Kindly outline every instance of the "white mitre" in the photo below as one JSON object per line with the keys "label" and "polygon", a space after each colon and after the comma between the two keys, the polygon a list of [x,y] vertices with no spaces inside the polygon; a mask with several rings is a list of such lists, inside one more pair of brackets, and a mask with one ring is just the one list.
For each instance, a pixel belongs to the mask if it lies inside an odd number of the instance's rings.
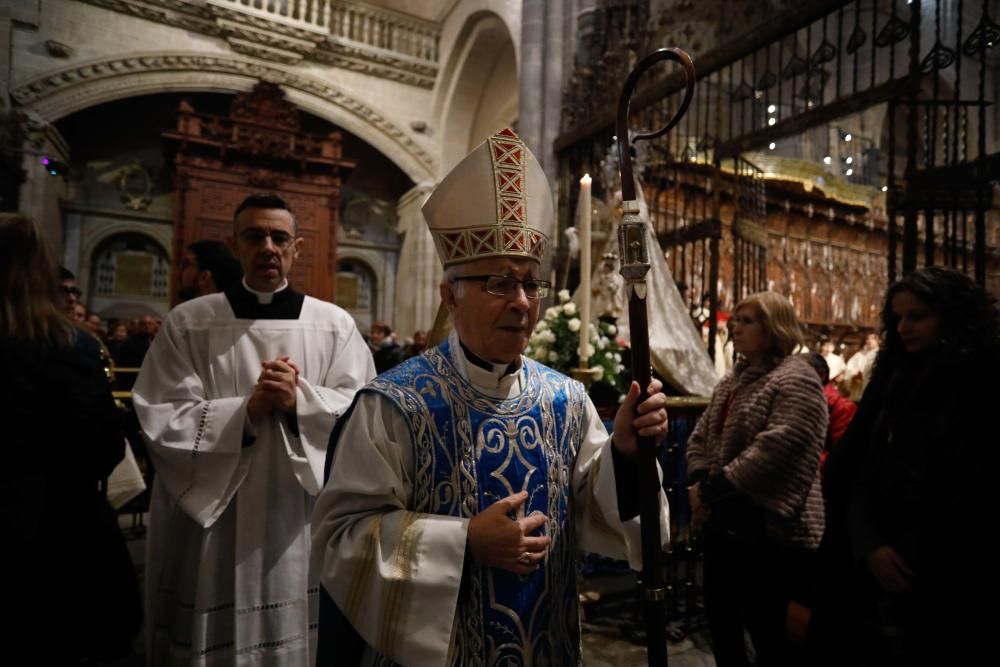
{"label": "white mitre", "polygon": [[490,257],[507,256],[543,260],[555,221],[555,214],[549,183],[539,163],[515,132],[509,127],[498,131],[476,148],[446,175],[422,207],[422,211],[435,242],[438,254],[445,268],[464,262]]}

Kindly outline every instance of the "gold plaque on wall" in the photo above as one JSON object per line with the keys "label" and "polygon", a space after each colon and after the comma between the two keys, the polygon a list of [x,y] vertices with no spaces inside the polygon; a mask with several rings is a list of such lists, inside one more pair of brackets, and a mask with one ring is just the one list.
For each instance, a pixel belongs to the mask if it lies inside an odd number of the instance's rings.
{"label": "gold plaque on wall", "polygon": [[154,257],[150,254],[142,253],[120,252],[115,256],[115,268],[114,295],[119,296],[152,296],[151,289]]}
{"label": "gold plaque on wall", "polygon": [[336,303],[343,308],[349,310],[356,310],[358,306],[358,278],[354,275],[342,273],[336,275],[335,285]]}

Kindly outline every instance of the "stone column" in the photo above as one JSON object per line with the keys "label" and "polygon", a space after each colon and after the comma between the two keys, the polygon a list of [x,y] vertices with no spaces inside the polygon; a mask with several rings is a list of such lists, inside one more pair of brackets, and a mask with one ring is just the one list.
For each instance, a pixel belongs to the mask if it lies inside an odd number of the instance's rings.
{"label": "stone column", "polygon": [[13,26],[11,18],[11,10],[9,6],[0,5],[0,115],[7,110],[10,86],[10,75],[11,71],[10,60]]}
{"label": "stone column", "polygon": [[550,182],[554,185],[558,176],[556,155],[553,150],[553,143],[560,133],[562,102],[564,54],[563,43],[564,24],[563,19],[563,2],[550,2],[546,3],[546,13],[544,31],[545,48],[544,63],[544,105],[542,119],[542,152],[539,156],[544,170]]}
{"label": "stone column", "polygon": [[[522,0],[521,54],[518,134],[545,167],[545,158],[551,150],[543,145],[544,135],[544,110],[546,102],[544,94],[545,59],[545,43],[546,3],[542,0]],[[554,0],[549,4],[562,4],[558,0]]]}
{"label": "stone column", "polygon": [[433,241],[420,209],[433,188],[433,183],[425,182],[416,186],[401,197],[397,205],[398,228],[403,238],[396,278],[395,307],[392,322],[397,332],[402,336],[410,336],[416,330],[429,330],[433,324],[440,300],[438,288],[443,273],[437,255]]}
{"label": "stone column", "polygon": [[79,268],[79,258],[71,254],[65,243],[67,232],[64,228],[60,201],[67,198],[69,190],[67,181],[69,174],[52,176],[41,162],[42,156],[47,156],[65,163],[69,163],[69,149],[56,128],[34,116],[21,166],[25,172],[25,180],[21,185],[19,195],[19,210],[34,220],[42,235],[50,245],[50,250],[72,271],[77,272]]}

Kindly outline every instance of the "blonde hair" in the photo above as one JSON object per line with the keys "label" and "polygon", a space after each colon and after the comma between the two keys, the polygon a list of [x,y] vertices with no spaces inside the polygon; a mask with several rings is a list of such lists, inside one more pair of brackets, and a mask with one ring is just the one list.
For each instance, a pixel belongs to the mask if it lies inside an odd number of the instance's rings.
{"label": "blonde hair", "polygon": [[768,336],[769,348],[766,354],[773,361],[777,362],[791,354],[803,341],[802,330],[794,308],[787,298],[775,292],[766,291],[752,294],[743,299],[733,310],[734,315],[743,307],[753,307],[760,316],[762,326]]}
{"label": "blonde hair", "polygon": [[14,213],[0,213],[0,335],[17,340],[65,345],[71,344],[74,330],[59,301],[56,268],[36,226],[27,217]]}

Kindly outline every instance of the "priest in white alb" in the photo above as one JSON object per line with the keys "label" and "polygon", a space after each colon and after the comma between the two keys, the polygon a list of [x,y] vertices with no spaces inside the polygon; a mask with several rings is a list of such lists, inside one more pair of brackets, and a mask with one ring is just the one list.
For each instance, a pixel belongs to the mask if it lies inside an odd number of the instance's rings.
{"label": "priest in white alb", "polygon": [[320,487],[329,435],[336,419],[349,407],[357,390],[374,377],[373,359],[352,318],[343,309],[292,290],[286,279],[303,243],[293,215],[283,200],[273,195],[251,195],[234,214],[235,247],[246,277],[225,292],[196,298],[173,308],[152,344],[134,388],[134,403],[156,471],[151,503],[146,572],[148,655],[151,665],[310,666],[314,663],[318,599],[318,573],[309,567],[311,512]]}
{"label": "priest in white alb", "polygon": [[[638,569],[641,557],[635,475],[636,433],[662,438],[667,428],[665,399],[656,381],[635,416],[639,386],[633,383],[609,437],[582,384],[522,356],[550,286],[541,268],[554,220],[552,197],[543,171],[514,131],[505,127],[473,151],[438,186],[422,208],[446,271],[440,290],[455,327],[445,342],[385,373],[363,389],[331,439],[329,480],[319,498],[313,520],[314,558],[341,623],[321,621],[318,665],[399,664],[409,667],[452,665],[578,665],[580,652],[576,559],[579,549],[627,559]],[[662,494],[661,533],[667,536],[665,499]],[[343,630],[344,620],[360,640],[353,643]]]}

